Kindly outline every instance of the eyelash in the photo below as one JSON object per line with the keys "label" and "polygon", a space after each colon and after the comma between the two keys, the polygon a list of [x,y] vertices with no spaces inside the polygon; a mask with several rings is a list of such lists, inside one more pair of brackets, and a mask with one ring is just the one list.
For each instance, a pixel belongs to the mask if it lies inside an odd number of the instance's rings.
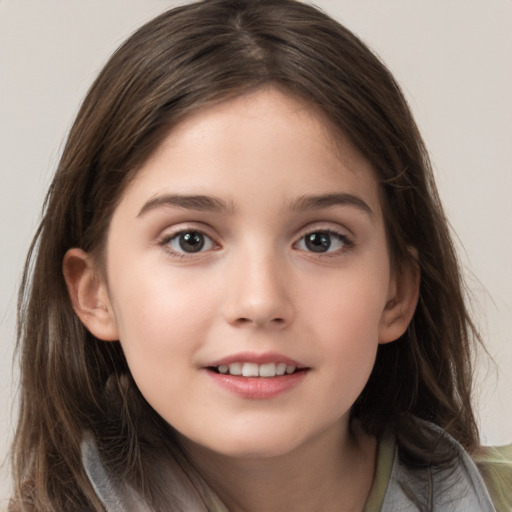
{"label": "eyelash", "polygon": [[[330,258],[338,256],[348,251],[354,247],[354,243],[350,237],[337,231],[330,229],[318,229],[307,231],[294,243],[292,247],[320,258]],[[182,229],[176,232],[164,236],[159,243],[166,251],[171,256],[179,259],[199,257],[204,252],[216,249],[220,247],[214,240],[201,229]],[[184,250],[180,251],[170,245],[174,242],[180,243],[180,237],[186,235],[196,235],[195,243],[201,244],[199,248],[196,252],[192,251],[188,252]],[[328,243],[327,250],[323,251],[308,250],[307,246],[308,242],[307,237],[313,237],[313,235],[320,235],[323,237],[328,237]],[[316,244],[317,248],[325,247],[325,242],[320,239],[310,238],[309,242]],[[333,239],[338,241],[341,245],[339,249],[332,251],[329,250],[333,242]],[[205,244],[209,247],[204,251]],[[304,244],[306,248],[299,248]],[[198,240],[197,235],[202,238]]]}

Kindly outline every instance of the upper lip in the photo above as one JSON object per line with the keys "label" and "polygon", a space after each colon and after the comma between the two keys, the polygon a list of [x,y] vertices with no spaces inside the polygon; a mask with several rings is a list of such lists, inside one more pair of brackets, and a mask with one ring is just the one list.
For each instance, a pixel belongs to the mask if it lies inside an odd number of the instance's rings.
{"label": "upper lip", "polygon": [[254,353],[256,352],[242,352],[233,354],[211,362],[204,367],[217,367],[223,365],[228,365],[234,363],[253,363],[261,365],[271,363],[284,363],[290,366],[294,366],[298,369],[304,369],[306,366],[284,355],[274,352]]}

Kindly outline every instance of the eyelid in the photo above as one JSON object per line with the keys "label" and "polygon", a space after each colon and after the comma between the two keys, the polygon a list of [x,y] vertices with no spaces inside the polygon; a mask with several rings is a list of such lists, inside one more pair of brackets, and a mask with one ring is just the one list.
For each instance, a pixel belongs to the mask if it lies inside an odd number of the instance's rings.
{"label": "eyelid", "polygon": [[317,232],[327,232],[335,234],[344,237],[348,239],[354,239],[354,235],[350,229],[338,223],[334,222],[324,221],[325,222],[320,221],[318,222],[313,222],[309,223],[299,230],[296,237],[297,242],[301,238],[309,234]]}

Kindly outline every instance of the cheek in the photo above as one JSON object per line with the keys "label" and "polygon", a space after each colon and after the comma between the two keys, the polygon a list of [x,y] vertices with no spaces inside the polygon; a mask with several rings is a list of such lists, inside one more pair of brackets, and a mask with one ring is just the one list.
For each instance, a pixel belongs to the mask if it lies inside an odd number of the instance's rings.
{"label": "cheek", "polygon": [[198,280],[180,279],[180,275],[169,276],[170,272],[165,273],[149,272],[142,270],[123,274],[123,279],[112,280],[112,288],[115,292],[112,302],[121,344],[133,373],[138,368],[156,372],[179,367],[179,363],[183,364],[182,358],[187,357],[202,343],[212,321],[215,308],[215,296],[211,293],[205,293],[204,283]]}
{"label": "cheek", "polygon": [[153,281],[146,280],[138,286],[126,284],[122,303],[117,303],[116,316],[119,327],[120,342],[132,375],[141,393],[157,412],[169,422],[174,424],[176,411],[188,406],[189,397],[183,393],[184,382],[190,382],[197,371],[195,355],[204,342],[211,320],[211,307],[207,303],[199,301],[194,287],[169,287],[157,279]]}
{"label": "cheek", "polygon": [[386,267],[382,266],[377,273],[366,271],[364,266],[360,272],[347,275],[341,274],[335,279],[327,280],[316,287],[316,293],[310,293],[307,301],[303,306],[302,314],[310,320],[305,324],[309,327],[308,340],[318,348],[317,353],[322,355],[322,363],[329,367],[333,390],[339,389],[341,378],[345,386],[352,387],[357,394],[364,386],[374,364],[379,341],[379,328],[388,293],[388,281]]}
{"label": "cheek", "polygon": [[317,281],[315,286],[311,283],[307,283],[303,295],[306,299],[302,305],[303,313],[311,318],[311,323],[335,336],[356,340],[377,339],[380,321],[388,299],[389,287],[389,272],[383,264],[376,270],[363,265],[356,272],[352,269],[347,272],[342,271],[337,275],[331,275],[322,280]]}

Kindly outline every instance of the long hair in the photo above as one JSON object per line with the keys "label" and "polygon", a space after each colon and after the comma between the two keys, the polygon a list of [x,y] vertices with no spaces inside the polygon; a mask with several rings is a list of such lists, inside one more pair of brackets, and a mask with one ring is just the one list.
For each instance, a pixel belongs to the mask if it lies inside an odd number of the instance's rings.
{"label": "long hair", "polygon": [[[406,445],[415,436],[414,417],[436,422],[470,451],[478,444],[478,433],[471,405],[471,346],[477,335],[466,308],[461,276],[448,226],[437,194],[427,153],[402,92],[385,66],[355,35],[319,10],[294,0],[209,0],[172,9],[142,27],[117,50],[93,84],[78,113],[45,202],[43,216],[28,255],[18,303],[18,349],[21,361],[21,406],[13,453],[15,489],[12,510],[56,511],[85,509],[103,510],[83,470],[80,447],[85,430],[94,433],[107,466],[121,479],[127,479],[157,510],[160,491],[151,478],[150,465],[159,446],[164,446],[186,466],[171,429],[143,399],[133,382],[119,343],[98,341],[82,326],[71,306],[61,269],[65,252],[77,246],[101,258],[110,218],[127,184],[176,123],[193,111],[243,94],[264,85],[272,85],[315,106],[354,143],[372,165],[378,180],[392,261],[398,271],[405,265],[418,265],[421,272],[420,298],[412,323],[402,339],[379,347],[374,371],[351,413],[370,434],[378,435],[392,426]],[[417,259],[409,248],[416,248]]]}

